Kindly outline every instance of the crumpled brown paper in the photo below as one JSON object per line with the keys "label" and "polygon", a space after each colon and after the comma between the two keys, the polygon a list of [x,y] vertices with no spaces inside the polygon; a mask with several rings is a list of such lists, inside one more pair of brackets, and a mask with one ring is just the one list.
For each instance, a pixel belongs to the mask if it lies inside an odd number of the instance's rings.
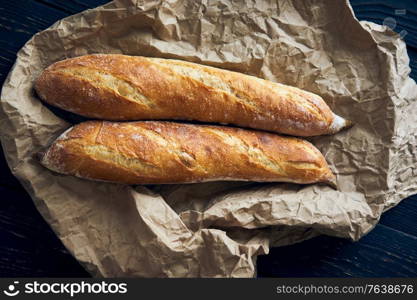
{"label": "crumpled brown paper", "polygon": [[[120,0],[64,19],[36,35],[19,51],[16,62],[3,87],[1,99],[1,140],[10,168],[34,199],[36,206],[69,250],[95,276],[189,277],[249,277],[254,276],[256,255],[268,253],[268,247],[293,243],[321,234],[325,234],[357,240],[373,228],[383,211],[394,206],[402,199],[417,192],[416,146],[417,118],[417,85],[408,76],[410,71],[405,45],[396,34],[384,27],[356,20],[347,2],[330,0],[302,1],[191,1],[150,1]],[[93,182],[55,174],[40,166],[33,156],[71,125],[56,116],[42,104],[33,92],[33,82],[45,67],[56,61],[90,53],[119,53],[182,59],[239,71],[302,88],[322,95],[335,112],[355,122],[356,126],[337,135],[311,138],[323,153],[337,176],[339,191],[317,185],[275,184],[216,182],[200,184],[155,186],[148,188]]]}

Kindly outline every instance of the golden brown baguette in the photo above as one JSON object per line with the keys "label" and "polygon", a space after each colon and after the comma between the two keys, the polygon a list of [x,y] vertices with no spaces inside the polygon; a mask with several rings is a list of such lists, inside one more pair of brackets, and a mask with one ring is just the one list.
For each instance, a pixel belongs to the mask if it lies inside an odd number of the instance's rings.
{"label": "golden brown baguette", "polygon": [[334,177],[321,153],[309,142],[294,137],[286,137],[264,132],[227,127],[150,121],[117,123],[102,121],[88,121],[72,127],[54,142],[41,157],[41,163],[46,167],[59,173],[74,175],[83,178],[131,184],[149,184],[188,183],[221,180],[237,180],[267,182],[292,182],[304,184],[317,182],[334,183]]}
{"label": "golden brown baguette", "polygon": [[53,105],[87,117],[110,120],[148,120],[161,119],[192,120],[230,124],[298,136],[312,136],[335,133],[349,126],[350,122],[334,114],[320,96],[300,89],[242,74],[178,60],[101,54],[82,56],[57,62],[46,69],[37,80],[35,87],[38,94],[43,100]]}

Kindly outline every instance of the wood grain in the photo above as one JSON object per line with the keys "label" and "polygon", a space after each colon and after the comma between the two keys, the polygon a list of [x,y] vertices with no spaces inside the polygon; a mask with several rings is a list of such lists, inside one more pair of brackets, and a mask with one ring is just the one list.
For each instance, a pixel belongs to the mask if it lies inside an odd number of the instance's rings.
{"label": "wood grain", "polygon": [[417,2],[413,0],[362,0],[349,0],[354,10],[356,17],[360,20],[370,21],[379,24],[385,24],[387,25],[402,36],[407,45],[407,50],[410,58],[411,74],[411,78],[417,78]]}

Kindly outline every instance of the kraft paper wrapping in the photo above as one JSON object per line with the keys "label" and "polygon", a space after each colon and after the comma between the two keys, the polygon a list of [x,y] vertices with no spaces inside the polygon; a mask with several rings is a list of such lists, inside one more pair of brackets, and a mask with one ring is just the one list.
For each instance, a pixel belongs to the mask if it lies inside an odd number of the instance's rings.
{"label": "kraft paper wrapping", "polygon": [[[46,30],[35,35],[19,52],[16,62],[3,87],[1,98],[1,141],[10,168],[30,194],[40,212],[72,254],[95,276],[188,277],[251,277],[256,273],[256,255],[268,253],[269,247],[295,243],[320,234],[324,234],[357,240],[373,228],[384,211],[394,206],[402,199],[417,192],[416,168],[417,86],[409,76],[409,61],[404,42],[388,28],[357,20],[347,2],[330,0],[304,1],[191,1],[148,1],[120,0],[61,20]],[[310,139],[323,153],[337,176],[338,190],[316,185],[271,184],[228,182],[140,187],[94,182],[56,174],[40,166],[34,155],[43,149],[71,124],[58,117],[37,98],[33,90],[34,81],[44,68],[56,61],[90,53],[118,53],[181,59],[238,71],[302,88],[321,95],[336,113],[353,121],[356,125],[351,129],[335,135]]]}

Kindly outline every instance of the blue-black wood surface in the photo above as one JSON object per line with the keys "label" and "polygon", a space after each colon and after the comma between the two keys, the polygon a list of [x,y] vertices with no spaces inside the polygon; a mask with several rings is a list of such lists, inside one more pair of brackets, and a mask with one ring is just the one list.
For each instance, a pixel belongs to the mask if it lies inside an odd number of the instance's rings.
{"label": "blue-black wood surface", "polygon": [[[258,277],[392,277],[417,276],[417,195],[404,200],[396,207],[384,214],[380,222],[373,231],[359,241],[355,242],[324,236],[319,237],[294,245],[271,249],[270,255],[258,257]],[[84,277],[89,275],[68,252],[39,214],[29,196],[10,172],[2,153],[0,153],[0,277]],[[46,28],[63,17],[106,3],[106,0],[0,0],[0,84],[2,84],[16,58],[16,53],[33,34]],[[417,0],[350,0],[357,18],[381,24],[392,24],[392,17],[395,21],[395,31],[403,33],[407,46],[412,70],[411,77],[417,79]]]}

